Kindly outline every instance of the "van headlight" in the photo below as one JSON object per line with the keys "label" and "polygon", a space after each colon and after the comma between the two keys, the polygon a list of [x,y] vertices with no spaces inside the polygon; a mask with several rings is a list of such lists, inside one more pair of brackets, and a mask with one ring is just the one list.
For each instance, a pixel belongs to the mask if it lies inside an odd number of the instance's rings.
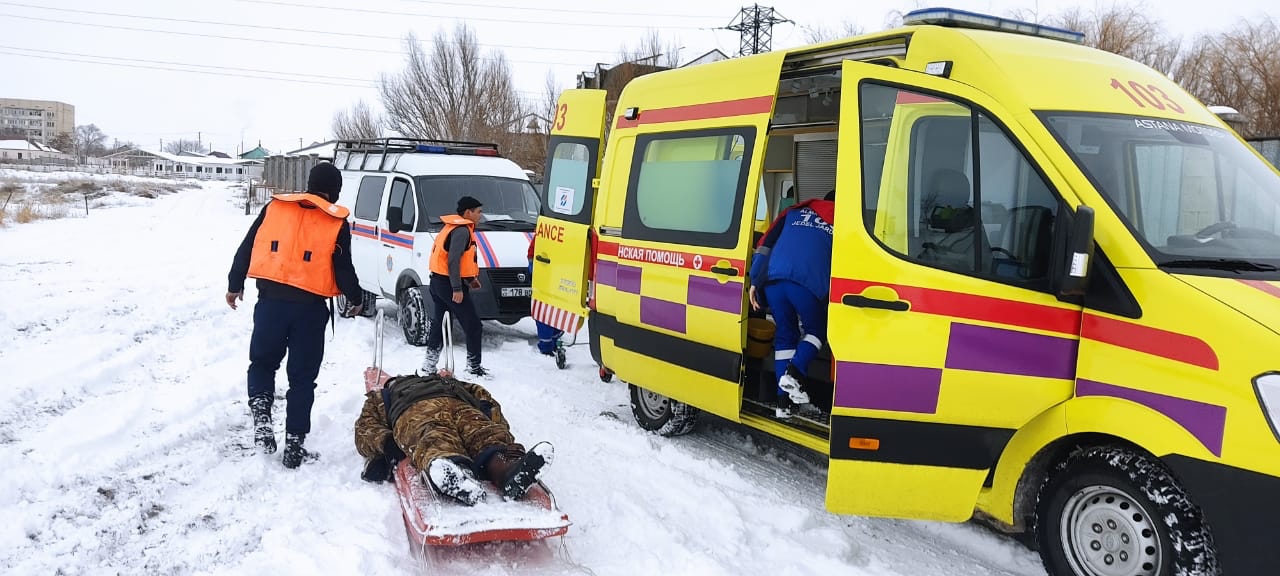
{"label": "van headlight", "polygon": [[1254,382],[1255,390],[1262,408],[1270,426],[1279,441],[1280,439],[1280,431],[1276,428],[1280,421],[1280,372],[1268,372],[1255,377]]}

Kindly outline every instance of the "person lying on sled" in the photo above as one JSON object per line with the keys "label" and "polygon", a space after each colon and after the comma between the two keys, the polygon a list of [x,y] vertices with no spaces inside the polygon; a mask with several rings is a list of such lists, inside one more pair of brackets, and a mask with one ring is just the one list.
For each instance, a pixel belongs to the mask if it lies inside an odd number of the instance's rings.
{"label": "person lying on sled", "polygon": [[438,492],[469,506],[485,500],[486,492],[479,480],[491,480],[509,501],[522,499],[545,465],[550,463],[554,454],[550,444],[543,442],[528,450],[515,441],[498,402],[480,385],[455,379],[449,375],[430,374],[425,376],[408,375],[388,378],[382,389],[368,392],[360,415],[355,424],[355,443],[358,453],[367,459],[361,478],[372,483],[390,480],[396,464],[407,456],[416,469],[422,471],[424,481]]}

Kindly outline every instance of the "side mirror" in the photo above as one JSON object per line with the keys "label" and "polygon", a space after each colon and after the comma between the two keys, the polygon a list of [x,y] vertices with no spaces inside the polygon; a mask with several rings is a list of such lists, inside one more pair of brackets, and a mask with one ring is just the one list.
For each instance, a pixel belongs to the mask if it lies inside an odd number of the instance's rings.
{"label": "side mirror", "polygon": [[1094,238],[1095,212],[1091,207],[1080,205],[1074,215],[1072,228],[1067,242],[1068,248],[1065,274],[1062,278],[1059,294],[1063,296],[1083,296],[1087,290],[1089,273],[1094,255]]}
{"label": "side mirror", "polygon": [[388,230],[393,233],[397,233],[405,229],[403,221],[403,211],[402,207],[396,206],[392,206],[387,209]]}

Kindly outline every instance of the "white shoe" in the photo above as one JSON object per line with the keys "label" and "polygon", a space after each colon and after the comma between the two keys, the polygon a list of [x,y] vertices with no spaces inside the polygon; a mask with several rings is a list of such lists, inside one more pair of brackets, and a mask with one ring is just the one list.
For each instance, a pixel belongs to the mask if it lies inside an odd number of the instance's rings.
{"label": "white shoe", "polygon": [[792,409],[788,407],[782,407],[780,406],[775,408],[775,418],[780,419],[787,419],[793,417],[794,413]]}
{"label": "white shoe", "polygon": [[798,405],[808,404],[810,400],[808,394],[802,389],[798,380],[790,374],[790,370],[779,379],[779,387],[788,394],[792,402]]}
{"label": "white shoe", "polygon": [[430,485],[442,494],[450,497],[468,506],[472,506],[486,499],[486,490],[473,475],[458,464],[446,458],[435,458],[429,463],[428,468],[424,473]]}

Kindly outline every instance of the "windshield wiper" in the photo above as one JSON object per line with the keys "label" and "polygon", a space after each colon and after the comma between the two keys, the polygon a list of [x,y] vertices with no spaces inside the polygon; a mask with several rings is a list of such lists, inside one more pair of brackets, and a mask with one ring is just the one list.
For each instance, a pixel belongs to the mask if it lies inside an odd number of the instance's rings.
{"label": "windshield wiper", "polygon": [[1221,270],[1236,272],[1266,272],[1280,270],[1277,266],[1268,264],[1236,259],[1179,259],[1160,263],[1159,267]]}

